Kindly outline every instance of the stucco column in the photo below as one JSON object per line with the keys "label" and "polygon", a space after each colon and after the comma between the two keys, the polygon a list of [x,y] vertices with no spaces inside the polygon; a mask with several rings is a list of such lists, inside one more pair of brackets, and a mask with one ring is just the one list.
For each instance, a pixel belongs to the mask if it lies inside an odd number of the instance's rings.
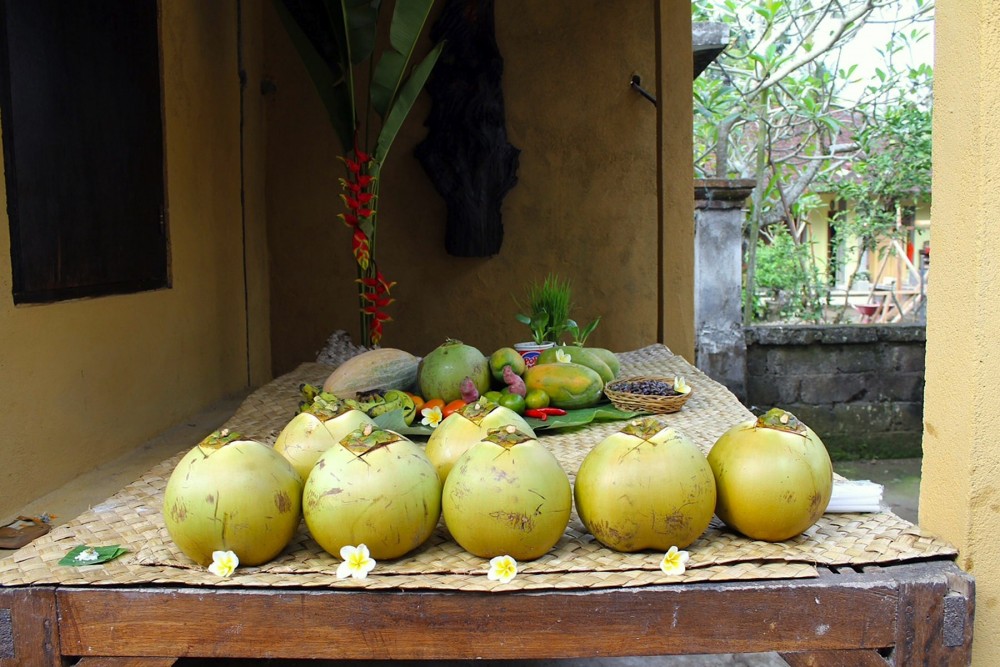
{"label": "stucco column", "polygon": [[977,579],[973,664],[991,667],[1000,663],[1000,487],[1000,446],[996,443],[1000,427],[1000,237],[1000,203],[995,186],[1000,179],[1000,65],[1000,16],[991,0],[940,0],[936,7],[936,50],[933,131],[933,250],[929,281],[922,479],[920,501],[920,526],[952,542],[960,551],[959,564]]}
{"label": "stucco column", "polygon": [[659,0],[655,3],[657,82],[657,182],[659,228],[658,249],[659,282],[658,287],[658,340],[690,362],[694,362],[694,253],[693,202],[691,183],[693,176],[692,85],[693,77],[691,8],[687,3]]}
{"label": "stucco column", "polygon": [[749,179],[696,179],[694,183],[695,207],[694,269],[695,365],[712,378],[723,384],[742,401],[746,398],[746,346],[742,323],[741,289],[742,273],[742,225],[744,218],[744,204],[756,183]]}

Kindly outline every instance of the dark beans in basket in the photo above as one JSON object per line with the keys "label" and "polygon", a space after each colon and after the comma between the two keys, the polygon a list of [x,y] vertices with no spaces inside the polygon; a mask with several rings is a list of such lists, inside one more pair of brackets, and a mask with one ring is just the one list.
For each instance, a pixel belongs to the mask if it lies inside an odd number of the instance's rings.
{"label": "dark beans in basket", "polygon": [[680,395],[680,392],[675,391],[671,383],[660,380],[627,380],[614,383],[610,388],[614,391],[650,396],[673,396]]}

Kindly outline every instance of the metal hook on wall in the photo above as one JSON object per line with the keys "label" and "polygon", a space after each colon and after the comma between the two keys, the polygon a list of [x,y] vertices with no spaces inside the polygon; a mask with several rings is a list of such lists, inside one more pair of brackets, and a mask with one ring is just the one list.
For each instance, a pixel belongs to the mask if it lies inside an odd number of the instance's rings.
{"label": "metal hook on wall", "polygon": [[641,86],[641,78],[638,74],[634,74],[630,80],[630,87],[637,91],[641,95],[655,106],[657,105],[656,97]]}

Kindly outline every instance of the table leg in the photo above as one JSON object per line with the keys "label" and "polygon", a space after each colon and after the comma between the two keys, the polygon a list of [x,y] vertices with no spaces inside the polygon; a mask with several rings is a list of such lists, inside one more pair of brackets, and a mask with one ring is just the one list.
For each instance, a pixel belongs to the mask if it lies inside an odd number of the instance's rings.
{"label": "table leg", "polygon": [[954,666],[970,664],[974,613],[974,579],[967,574],[960,572],[946,574],[929,572],[923,577],[901,581],[897,617],[897,638],[892,665],[926,665]]}
{"label": "table leg", "polygon": [[58,625],[54,589],[44,588],[18,589],[0,589],[0,667],[60,667],[62,663],[58,650]]}

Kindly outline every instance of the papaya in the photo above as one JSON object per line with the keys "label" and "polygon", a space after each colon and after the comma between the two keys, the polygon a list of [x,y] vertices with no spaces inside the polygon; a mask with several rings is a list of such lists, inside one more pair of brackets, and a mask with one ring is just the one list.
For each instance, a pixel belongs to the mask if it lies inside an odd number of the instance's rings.
{"label": "papaya", "polygon": [[609,367],[614,377],[618,376],[620,372],[620,361],[615,353],[607,349],[594,347],[587,347],[586,350],[602,359]]}
{"label": "papaya", "polygon": [[559,346],[543,351],[537,363],[558,363],[557,353],[561,351],[570,357],[570,361],[587,367],[597,372],[605,384],[614,380],[615,376],[608,364],[590,349],[574,346]]}
{"label": "papaya", "polygon": [[523,378],[528,392],[539,388],[550,396],[550,405],[565,409],[583,408],[593,406],[601,400],[604,384],[599,373],[581,364],[571,363],[540,363],[526,369]]}

